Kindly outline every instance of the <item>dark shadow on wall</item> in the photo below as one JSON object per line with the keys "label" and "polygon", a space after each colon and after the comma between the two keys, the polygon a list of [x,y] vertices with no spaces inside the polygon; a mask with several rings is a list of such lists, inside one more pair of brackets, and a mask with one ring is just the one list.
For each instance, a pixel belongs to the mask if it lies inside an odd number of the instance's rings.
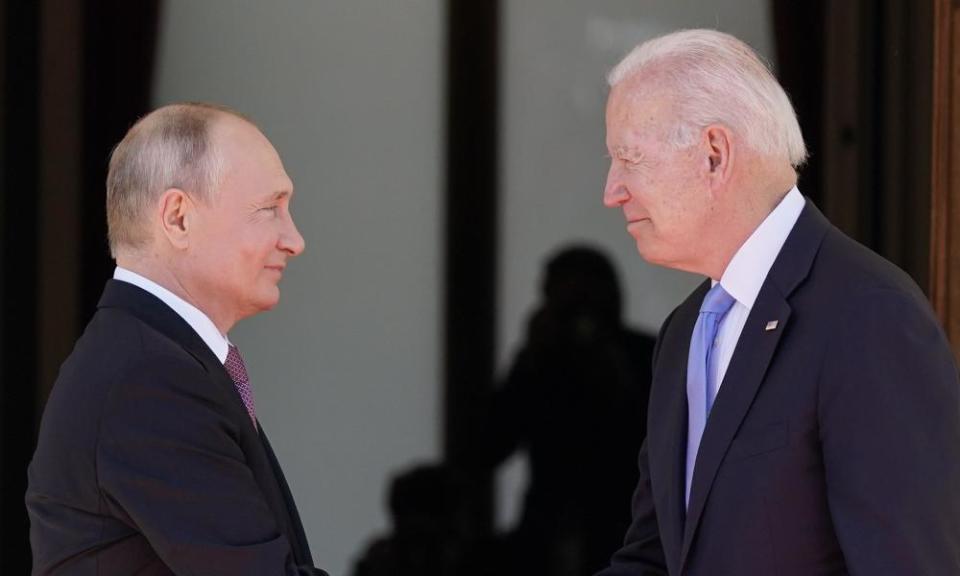
{"label": "dark shadow on wall", "polygon": [[646,436],[647,407],[651,384],[654,337],[631,330],[623,322],[622,293],[617,272],[608,256],[593,247],[574,246],[561,249],[549,258],[544,270],[540,304],[530,315],[525,338],[505,378],[484,402],[485,416],[475,438],[476,461],[483,467],[496,467],[514,453],[525,453],[529,463],[530,476],[518,527],[500,537],[502,554],[501,574],[547,574],[557,576],[589,574],[604,568],[612,551],[619,547],[630,521],[630,500],[637,481],[636,456]]}
{"label": "dark shadow on wall", "polygon": [[[654,338],[631,330],[623,324],[621,291],[616,272],[608,256],[591,247],[575,246],[558,251],[546,264],[540,305],[531,313],[526,338],[505,379],[482,399],[469,447],[455,465],[424,466],[399,475],[391,482],[389,500],[393,531],[371,542],[358,561],[353,576],[588,575],[604,567],[612,551],[619,547],[630,521],[630,499],[637,480],[636,457],[645,435]],[[475,533],[463,520],[471,505],[471,479],[488,475],[514,453],[525,453],[531,467],[520,524],[504,534]]]}

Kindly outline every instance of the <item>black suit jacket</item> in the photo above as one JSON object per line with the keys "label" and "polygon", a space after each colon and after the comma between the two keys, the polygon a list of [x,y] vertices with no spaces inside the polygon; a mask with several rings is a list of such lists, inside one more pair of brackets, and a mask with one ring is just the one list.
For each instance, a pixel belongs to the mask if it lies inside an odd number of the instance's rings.
{"label": "black suit jacket", "polygon": [[30,467],[26,503],[30,518],[35,575],[83,575],[322,575],[315,568],[291,494],[265,434],[255,429],[226,370],[205,343],[183,319],[156,297],[132,284],[110,280],[94,316],[61,369],[44,412],[36,451]]}
{"label": "black suit jacket", "polygon": [[702,285],[672,313],[661,330],[655,360],[646,443],[639,456],[640,478],[633,500],[633,522],[623,545],[601,576],[670,574],[715,576],[960,575],[960,386],[952,353],[922,293],[903,272],[840,233],[808,202],[768,275],[747,319],[706,426],[695,468],[688,511],[684,505],[684,469],[687,423],[686,378],[689,341],[709,281]]}

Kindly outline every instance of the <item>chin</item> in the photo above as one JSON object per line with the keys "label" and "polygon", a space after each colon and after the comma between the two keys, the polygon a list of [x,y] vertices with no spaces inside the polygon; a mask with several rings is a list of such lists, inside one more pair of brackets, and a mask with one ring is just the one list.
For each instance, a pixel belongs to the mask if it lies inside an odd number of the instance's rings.
{"label": "chin", "polygon": [[279,302],[278,300],[275,300],[268,303],[263,303],[260,307],[260,311],[263,312],[269,311],[276,307]]}
{"label": "chin", "polygon": [[669,268],[676,268],[675,261],[660,251],[659,252],[648,243],[642,243],[638,240],[637,245],[637,249],[640,255],[647,263],[658,266]]}
{"label": "chin", "polygon": [[255,303],[256,308],[261,312],[271,310],[278,305],[280,298],[279,290],[275,285],[272,289],[263,291]]}
{"label": "chin", "polygon": [[647,262],[653,264],[660,264],[660,260],[657,258],[656,251],[651,247],[649,242],[636,239],[636,248],[640,256]]}
{"label": "chin", "polygon": [[262,303],[261,308],[263,311],[271,310],[276,307],[279,303],[279,295],[276,296],[278,297],[266,300]]}

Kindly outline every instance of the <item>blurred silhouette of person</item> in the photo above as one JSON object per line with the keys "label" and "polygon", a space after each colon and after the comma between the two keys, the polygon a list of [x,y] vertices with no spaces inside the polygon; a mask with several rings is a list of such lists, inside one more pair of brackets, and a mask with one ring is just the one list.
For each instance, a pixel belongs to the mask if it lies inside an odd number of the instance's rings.
{"label": "blurred silhouette of person", "polygon": [[637,475],[636,456],[644,438],[654,339],[626,328],[622,321],[622,298],[617,274],[610,260],[600,251],[583,245],[560,250],[547,263],[543,286],[543,303],[530,317],[526,338],[503,383],[492,393],[478,440],[480,460],[488,467],[495,467],[519,450],[529,457],[530,479],[519,526],[506,539],[503,572],[554,576],[589,573],[605,565],[610,549],[618,547],[630,520],[630,499]]}
{"label": "blurred silhouette of person", "polygon": [[460,568],[463,549],[457,522],[458,499],[460,495],[454,476],[443,465],[421,465],[396,476],[391,483],[388,502],[393,528],[392,533],[371,543],[355,565],[353,576],[457,576],[463,573]]}

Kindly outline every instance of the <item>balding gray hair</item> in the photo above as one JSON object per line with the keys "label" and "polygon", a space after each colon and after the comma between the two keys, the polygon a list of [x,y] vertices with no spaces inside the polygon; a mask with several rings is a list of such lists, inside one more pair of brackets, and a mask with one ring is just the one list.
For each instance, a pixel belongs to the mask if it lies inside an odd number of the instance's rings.
{"label": "balding gray hair", "polygon": [[735,37],[715,30],[699,29],[679,31],[646,41],[632,50],[609,74],[608,83],[612,88],[629,78],[648,77],[654,90],[663,89],[673,104],[678,123],[670,133],[671,144],[681,148],[692,144],[702,128],[717,123],[727,126],[742,138],[748,146],[759,153],[787,159],[795,170],[806,161],[807,151],[795,112],[787,95],[767,66],[749,46]]}
{"label": "balding gray hair", "polygon": [[222,172],[222,161],[211,135],[212,125],[226,115],[251,122],[241,114],[226,107],[214,104],[190,102],[167,105],[152,112],[139,120],[112,151],[107,179],[106,205],[109,243],[112,255],[116,257],[119,249],[139,249],[146,245],[151,237],[143,219],[166,189],[179,188],[197,201],[209,201],[219,184]]}

